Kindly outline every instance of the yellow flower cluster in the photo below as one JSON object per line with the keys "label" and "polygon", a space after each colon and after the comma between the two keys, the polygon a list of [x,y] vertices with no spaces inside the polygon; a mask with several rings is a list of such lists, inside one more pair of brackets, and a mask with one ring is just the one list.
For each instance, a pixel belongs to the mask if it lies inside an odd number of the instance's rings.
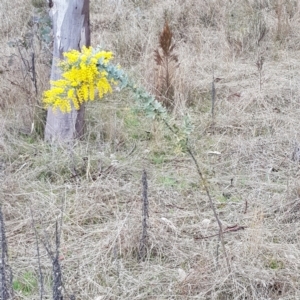
{"label": "yellow flower cluster", "polygon": [[54,109],[59,109],[65,113],[70,112],[73,107],[78,110],[83,102],[92,101],[95,99],[95,92],[97,89],[100,99],[107,93],[112,91],[111,83],[113,83],[113,80],[108,80],[106,71],[98,71],[97,64],[100,58],[104,64],[108,63],[112,57],[112,53],[104,51],[96,51],[91,47],[83,47],[81,52],[74,50],[64,53],[65,60],[58,64],[62,71],[62,79],[54,81],[51,81],[52,88],[44,92],[43,97],[43,102],[46,108],[51,107]]}

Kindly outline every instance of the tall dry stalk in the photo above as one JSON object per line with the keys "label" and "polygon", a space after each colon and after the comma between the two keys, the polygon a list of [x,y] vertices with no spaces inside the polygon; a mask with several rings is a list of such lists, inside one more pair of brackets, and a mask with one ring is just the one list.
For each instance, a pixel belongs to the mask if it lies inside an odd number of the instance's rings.
{"label": "tall dry stalk", "polygon": [[55,300],[59,300],[63,299],[62,288],[63,288],[62,277],[62,272],[59,258],[60,244],[60,237],[61,233],[59,229],[58,228],[58,223],[56,220],[55,229],[55,251],[52,251],[49,242],[48,244],[44,243],[44,245],[48,254],[52,261],[53,287],[52,285],[53,295],[53,299]]}
{"label": "tall dry stalk", "polygon": [[214,125],[215,117],[215,105],[216,95],[215,82],[214,73],[213,76],[211,90],[211,108],[212,122]]}
{"label": "tall dry stalk", "polygon": [[160,36],[158,49],[155,50],[155,61],[157,66],[156,75],[156,82],[155,86],[156,90],[156,97],[165,107],[169,109],[173,109],[174,105],[174,99],[175,89],[173,84],[175,72],[179,65],[178,62],[178,58],[176,54],[174,54],[175,43],[172,42],[173,34],[167,22],[165,22],[164,28]]}
{"label": "tall dry stalk", "polygon": [[289,17],[287,11],[287,4],[282,0],[278,0],[276,4],[275,13],[276,11],[277,19],[277,23],[276,40],[280,42],[284,42],[287,38],[291,30],[289,22]]}
{"label": "tall dry stalk", "polygon": [[147,174],[145,170],[143,171],[142,180],[142,184],[143,188],[142,199],[143,204],[142,205],[142,236],[140,242],[139,252],[138,256],[140,261],[144,261],[146,257],[147,249],[147,242],[148,238],[147,227],[148,229],[147,221],[149,217],[148,208],[148,198],[147,191],[148,193]]}
{"label": "tall dry stalk", "polygon": [[[196,167],[197,172],[199,176],[205,190],[205,192],[209,200],[210,206],[213,212],[215,218],[217,222],[219,229],[219,237],[225,258],[228,271],[231,276],[231,267],[228,255],[226,249],[225,245],[223,227],[221,221],[219,217],[212,198],[207,184],[203,174],[200,168],[199,164],[190,147],[187,144],[187,151],[191,157]],[[217,262],[218,260],[218,249],[217,251]]]}
{"label": "tall dry stalk", "polygon": [[262,90],[262,76],[263,70],[264,58],[263,56],[259,56],[256,62],[257,70],[258,68],[259,78],[259,89],[261,93]]}
{"label": "tall dry stalk", "polygon": [[10,267],[8,264],[8,254],[6,238],[5,229],[2,211],[2,207],[0,205],[0,245],[1,251],[0,272],[0,293],[1,297],[0,299],[4,300],[8,300],[13,298],[12,279],[12,272]]}
{"label": "tall dry stalk", "polygon": [[[204,188],[212,210],[215,218],[217,222],[219,229],[219,239],[221,242],[222,249],[224,254],[228,271],[230,276],[232,275],[231,272],[231,267],[229,259],[225,245],[223,227],[222,223],[218,215],[217,211],[215,207],[214,202],[205,178],[197,160],[188,142],[188,138],[186,138],[185,143],[185,148],[188,154],[189,154],[193,161],[195,166],[201,182]],[[166,120],[164,120],[165,125],[167,126],[174,135],[177,135],[176,131],[172,128]],[[218,260],[218,249],[217,251],[217,262]]]}
{"label": "tall dry stalk", "polygon": [[32,226],[34,231],[36,242],[37,256],[38,264],[39,282],[40,296],[40,300],[44,299],[43,298],[44,292],[44,277],[42,272],[41,261],[40,251],[39,244],[39,240],[37,230],[35,226],[33,215],[33,213],[31,207],[30,208],[32,222]]}

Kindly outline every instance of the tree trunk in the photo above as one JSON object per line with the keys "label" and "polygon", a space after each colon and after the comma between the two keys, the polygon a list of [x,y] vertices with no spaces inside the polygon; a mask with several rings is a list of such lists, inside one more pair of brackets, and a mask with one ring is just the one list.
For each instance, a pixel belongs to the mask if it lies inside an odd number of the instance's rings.
{"label": "tree trunk", "polygon": [[[51,75],[51,80],[56,80],[60,79],[61,75],[60,69],[57,66],[58,59],[63,59],[63,52],[66,52],[72,49],[81,50],[82,46],[90,46],[89,7],[89,0],[53,0],[50,12],[53,23],[54,44],[53,51],[53,57]],[[52,142],[65,143],[77,138],[81,138],[84,132],[84,104],[78,111],[74,109],[69,113],[62,113],[58,110],[54,111],[50,108],[48,109],[47,116],[47,120],[45,130],[45,140]]]}

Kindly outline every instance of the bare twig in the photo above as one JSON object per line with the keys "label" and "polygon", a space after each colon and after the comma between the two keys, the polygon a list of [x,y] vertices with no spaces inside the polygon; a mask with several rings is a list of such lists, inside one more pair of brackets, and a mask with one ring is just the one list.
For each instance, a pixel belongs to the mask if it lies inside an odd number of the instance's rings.
{"label": "bare twig", "polygon": [[[224,229],[223,234],[227,233],[234,232],[241,230],[243,230],[248,227],[245,226],[241,226],[235,225],[234,226],[226,227],[228,228]],[[207,236],[203,236],[199,237],[195,236],[194,239],[199,240],[201,239],[205,239],[213,237],[219,236],[219,233],[218,233],[216,234],[215,234]]]}
{"label": "bare twig", "polygon": [[35,225],[32,210],[30,206],[31,217],[32,219],[32,226],[34,230],[36,240],[37,256],[38,262],[39,278],[40,298],[41,300],[43,299],[44,289],[43,273],[42,272],[40,258],[39,241],[38,234]]}
{"label": "bare twig", "polygon": [[216,93],[215,86],[215,80],[214,75],[213,73],[212,88],[211,92],[212,96],[212,107],[211,111],[212,115],[212,121],[214,124],[215,116],[215,111],[214,113],[215,105],[215,97]]}
{"label": "bare twig", "polygon": [[247,212],[248,206],[248,202],[249,201],[245,200],[245,205],[244,214],[248,213]]}
{"label": "bare twig", "polygon": [[0,206],[0,246],[1,250],[0,275],[0,288],[1,300],[6,300],[11,299],[13,298],[12,279],[12,272],[10,267],[8,264],[8,254],[4,223],[2,211],[2,206]]}
{"label": "bare twig", "polygon": [[34,85],[36,96],[38,95],[37,79],[36,75],[35,60],[35,54],[33,51],[31,54],[31,64],[32,64],[31,68],[31,72],[32,74],[31,79]]}
{"label": "bare twig", "polygon": [[58,230],[58,223],[56,220],[55,233],[55,245],[56,249],[55,251],[55,255],[52,256],[53,276],[53,300],[61,300],[63,299],[62,292],[62,275],[61,268],[59,260],[60,237],[60,230]]}
{"label": "bare twig", "polygon": [[[63,217],[61,215],[60,223],[58,227],[58,222],[56,219],[55,228],[55,251],[52,251],[50,243],[50,240],[46,231],[45,232],[45,236],[46,240],[42,240],[42,242],[47,252],[47,253],[51,259],[52,263],[53,285],[52,289],[53,293],[53,300],[63,300],[63,296],[62,291],[63,289],[62,274],[60,262],[60,252],[59,254],[60,246],[60,240],[62,224],[62,219]],[[62,214],[63,216],[63,211]]]}
{"label": "bare twig", "polygon": [[259,88],[261,92],[262,89],[262,74],[264,61],[264,57],[263,56],[259,56],[257,60],[256,64],[259,74]]}
{"label": "bare twig", "polygon": [[147,192],[148,188],[147,179],[147,174],[145,170],[143,171],[142,180],[143,190],[142,199],[143,203],[142,206],[142,218],[143,216],[142,225],[142,236],[140,241],[139,254],[139,259],[140,261],[144,261],[146,256],[147,242],[148,238],[147,229],[148,225],[147,224],[147,219],[149,218],[148,209],[148,199]]}
{"label": "bare twig", "polygon": [[203,185],[208,198],[210,203],[211,208],[213,212],[215,218],[218,224],[219,228],[219,235],[222,247],[226,261],[227,267],[230,274],[231,272],[231,268],[225,245],[224,239],[223,232],[222,224],[219,218],[211,196],[205,179],[202,173],[199,165],[197,160],[196,159],[189,146],[187,146],[187,150],[192,159],[193,160],[197,170],[197,172],[200,178]]}

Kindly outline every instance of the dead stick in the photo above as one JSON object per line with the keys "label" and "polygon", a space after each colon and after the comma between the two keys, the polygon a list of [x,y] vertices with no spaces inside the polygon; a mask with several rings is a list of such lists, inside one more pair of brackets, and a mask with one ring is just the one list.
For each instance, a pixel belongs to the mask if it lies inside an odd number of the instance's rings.
{"label": "dead stick", "polygon": [[[241,226],[231,229],[225,229],[223,232],[223,234],[231,232],[235,232],[241,230],[243,230],[247,227],[243,226]],[[197,240],[204,239],[218,236],[219,234],[218,232],[217,234],[209,235],[210,236],[199,237],[195,237],[193,238]]]}
{"label": "dead stick", "polygon": [[211,196],[207,185],[204,177],[199,166],[198,162],[195,157],[190,148],[187,145],[187,150],[190,155],[192,158],[195,164],[196,168],[201,180],[210,203],[211,208],[213,212],[215,218],[218,224],[219,228],[219,233],[222,246],[226,261],[227,267],[230,274],[231,272],[231,268],[228,257],[226,249],[224,240],[222,224],[219,218],[215,207]]}

